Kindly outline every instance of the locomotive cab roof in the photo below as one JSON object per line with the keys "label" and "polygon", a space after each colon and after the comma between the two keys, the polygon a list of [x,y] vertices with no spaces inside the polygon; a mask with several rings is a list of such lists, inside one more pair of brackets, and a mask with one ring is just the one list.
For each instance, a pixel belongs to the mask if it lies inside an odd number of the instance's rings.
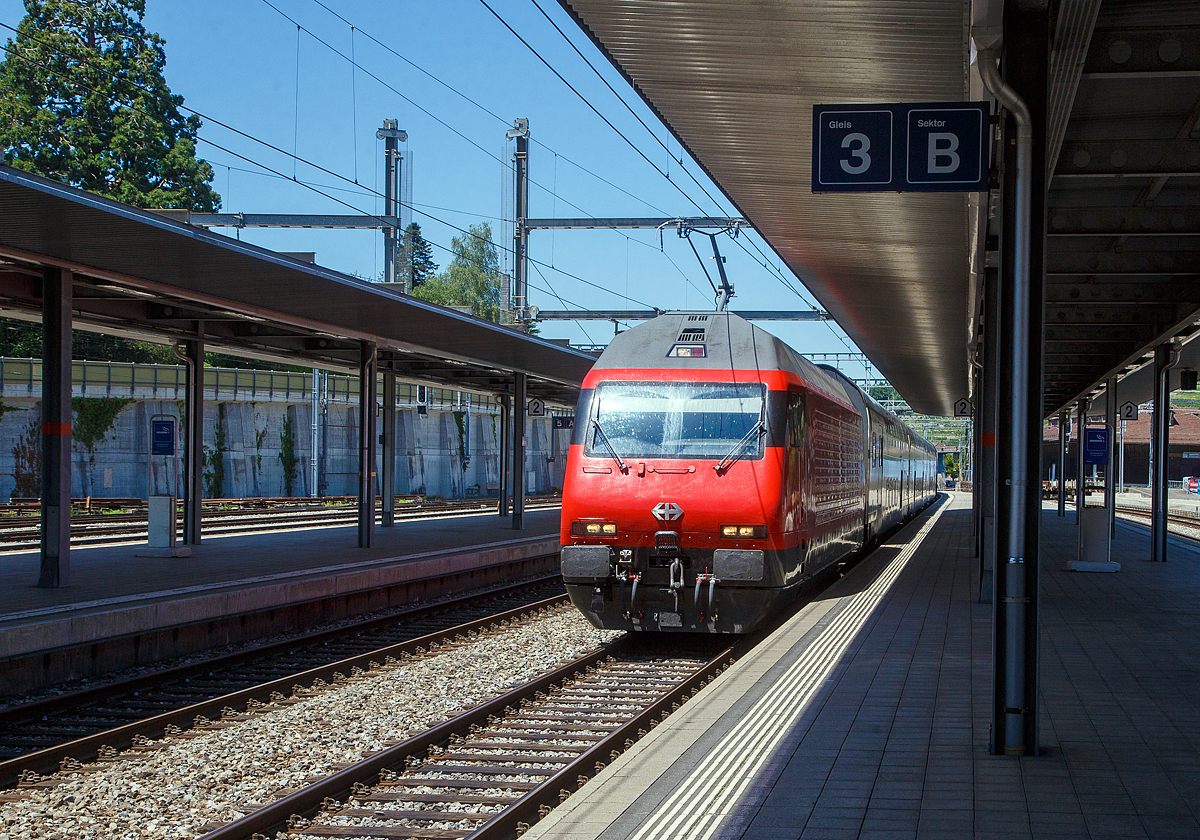
{"label": "locomotive cab roof", "polygon": [[[833,376],[796,352],[783,341],[733,313],[706,311],[682,311],[665,313],[617,335],[610,343],[594,366],[592,371],[641,369],[692,370],[791,371],[807,382],[843,402],[857,406],[861,401],[855,397],[856,388],[844,378]],[[671,355],[676,346],[703,347],[703,356]]]}

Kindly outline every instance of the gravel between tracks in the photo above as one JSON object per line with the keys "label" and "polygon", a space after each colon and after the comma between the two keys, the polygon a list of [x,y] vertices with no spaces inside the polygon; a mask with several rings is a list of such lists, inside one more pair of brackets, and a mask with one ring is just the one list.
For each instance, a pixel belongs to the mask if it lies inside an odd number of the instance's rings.
{"label": "gravel between tracks", "polygon": [[25,838],[189,838],[201,835],[203,827],[240,818],[247,805],[271,803],[280,788],[300,788],[308,779],[329,774],[403,738],[594,649],[620,633],[595,629],[572,608],[564,607],[551,614],[489,636],[473,639],[437,655],[354,677],[293,704],[269,709],[242,722],[160,742],[161,748],[124,760],[89,766],[82,772],[60,773],[54,788],[22,789],[29,797],[0,804],[0,840]]}

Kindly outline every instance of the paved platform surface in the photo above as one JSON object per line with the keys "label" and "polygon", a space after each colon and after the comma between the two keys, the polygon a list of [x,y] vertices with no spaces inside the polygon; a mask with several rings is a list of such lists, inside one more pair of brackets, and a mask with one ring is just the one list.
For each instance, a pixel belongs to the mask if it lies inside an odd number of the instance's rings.
{"label": "paved platform surface", "polygon": [[990,699],[991,605],[978,604],[969,494],[952,494],[949,501],[923,515],[794,616],[765,643],[730,669],[523,837],[530,838],[757,838],[854,838],[860,840],[915,838],[1198,838],[1200,830],[1200,552],[1183,540],[1172,538],[1168,564],[1150,564],[1146,528],[1121,523],[1113,552],[1123,569],[1115,575],[1067,572],[1075,541],[1073,510],[1060,519],[1049,505],[1042,512],[1041,757],[997,758],[987,753]]}
{"label": "paved platform surface", "polygon": [[510,519],[501,520],[496,514],[463,514],[427,519],[399,521],[394,529],[377,528],[374,547],[358,549],[356,525],[205,538],[186,558],[138,557],[144,546],[128,545],[72,549],[70,587],[37,589],[39,557],[35,552],[0,556],[0,658],[27,657],[41,652],[298,605],[385,591],[388,587],[425,579],[442,579],[555,554],[558,549],[559,508],[526,511],[524,531],[513,531]]}
{"label": "paved platform surface", "polygon": [[558,534],[560,513],[558,507],[525,512],[525,530],[513,531],[510,519],[502,519],[493,512],[403,521],[390,530],[376,526],[374,545],[368,549],[357,548],[357,525],[207,537],[185,558],[136,557],[144,544],[72,548],[70,586],[54,589],[37,589],[40,559],[37,551],[0,555],[0,621],[41,608],[79,605],[84,602],[150,595],[167,597],[184,590],[242,584],[269,575],[299,576],[322,573],[328,567],[384,561],[451,549],[467,548]]}

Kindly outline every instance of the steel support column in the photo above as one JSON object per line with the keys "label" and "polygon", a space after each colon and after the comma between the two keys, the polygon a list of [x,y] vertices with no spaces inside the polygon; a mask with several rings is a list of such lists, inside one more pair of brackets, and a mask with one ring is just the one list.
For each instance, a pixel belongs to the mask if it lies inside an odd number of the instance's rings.
{"label": "steel support column", "polygon": [[1030,0],[1004,5],[1003,79],[997,67],[995,49],[980,50],[977,65],[985,85],[1004,110],[1001,255],[1005,304],[1001,314],[1001,352],[1005,389],[998,435],[998,544],[994,617],[993,698],[990,750],[997,755],[1035,755],[1038,751],[1038,545],[1041,502],[1041,448],[1043,389],[1046,104],[1050,47],[1048,0]]}
{"label": "steel support column", "polygon": [[1065,516],[1066,502],[1066,492],[1065,471],[1067,460],[1070,420],[1069,413],[1065,409],[1059,412],[1059,451],[1057,475],[1057,500],[1058,516]]}
{"label": "steel support column", "polygon": [[185,341],[183,357],[186,365],[184,420],[184,491],[183,495],[184,521],[183,544],[188,545],[199,545],[202,539],[201,516],[201,504],[204,489],[203,485],[204,353],[203,326],[197,329],[197,339]]}
{"label": "steel support column", "polygon": [[1167,342],[1156,347],[1154,356],[1155,386],[1152,421],[1151,464],[1151,550],[1150,561],[1155,562],[1165,562],[1167,557],[1168,476],[1167,469],[1169,448],[1170,394],[1169,372],[1177,360],[1177,351]]}
{"label": "steel support column", "polygon": [[1106,407],[1105,422],[1108,430],[1107,459],[1107,465],[1105,471],[1105,504],[1109,525],[1110,539],[1116,537],[1115,494],[1116,489],[1115,470],[1116,463],[1115,456],[1116,438],[1117,394],[1117,379],[1113,377],[1108,380],[1106,388]]}
{"label": "steel support column", "polygon": [[43,335],[41,440],[42,448],[41,483],[41,538],[39,588],[55,588],[67,586],[70,580],[71,455],[72,449],[72,322],[73,276],[68,269],[44,268],[42,280],[43,291],[42,314]]}
{"label": "steel support column", "polygon": [[515,376],[512,434],[512,529],[517,530],[524,530],[523,520],[525,496],[526,402],[527,398],[526,387],[526,374],[518,372]]}
{"label": "steel support column", "polygon": [[359,444],[358,497],[358,547],[368,548],[372,546],[375,520],[376,445],[377,441],[376,404],[377,351],[374,342],[362,341],[360,345],[359,388]]}
{"label": "steel support column", "polygon": [[[384,216],[398,219],[400,215],[399,198],[400,155],[398,149],[398,141],[407,141],[407,134],[397,128],[398,122],[393,119],[385,119],[381,128],[376,131],[377,139],[383,139],[385,144],[384,203]],[[384,282],[393,283],[397,281],[396,262],[400,233],[398,226],[384,225],[382,229],[384,238]],[[410,278],[404,277],[404,292],[410,292],[407,283]]]}
{"label": "steel support column", "polygon": [[507,132],[507,139],[516,141],[514,160],[514,196],[515,200],[514,229],[514,282],[511,301],[518,325],[526,325],[528,312],[528,229],[525,222],[528,212],[528,158],[529,126],[528,119],[521,118],[514,121],[514,127]]}
{"label": "steel support column", "polygon": [[1084,528],[1084,511],[1086,507],[1086,468],[1084,462],[1085,441],[1087,425],[1087,410],[1089,406],[1089,401],[1086,397],[1077,402],[1076,411],[1076,439],[1075,501],[1077,532],[1077,559],[1083,560]]}
{"label": "steel support column", "polygon": [[396,374],[390,371],[383,373],[383,416],[381,480],[382,505],[381,526],[387,528],[393,527],[395,519],[395,484],[396,476],[395,461],[397,413],[396,408]]}
{"label": "steel support column", "polygon": [[981,565],[979,603],[992,603],[994,598],[994,575],[997,547],[997,427],[999,415],[1000,361],[1000,294],[1001,274],[996,268],[988,268],[986,272],[984,287],[982,398],[979,402],[979,422],[982,457],[979,463],[976,484],[981,494],[980,503],[981,515],[980,554]]}
{"label": "steel support column", "polygon": [[500,397],[501,407],[499,453],[499,488],[498,509],[500,518],[507,518],[510,514],[511,475],[510,477],[511,459],[510,439],[512,423],[512,396],[503,393]]}

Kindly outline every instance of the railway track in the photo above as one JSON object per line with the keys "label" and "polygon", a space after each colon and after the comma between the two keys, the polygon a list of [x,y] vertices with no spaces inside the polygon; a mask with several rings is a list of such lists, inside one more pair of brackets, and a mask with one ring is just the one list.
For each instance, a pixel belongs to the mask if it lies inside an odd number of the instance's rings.
{"label": "railway track", "polygon": [[[626,636],[602,650],[583,657],[443,723],[253,810],[232,823],[213,828],[202,840],[240,840],[284,830],[294,837],[418,838],[492,840],[515,837],[562,802],[736,659],[735,648],[717,644],[718,651],[680,655],[678,648],[690,646],[673,639],[675,651],[656,653],[643,648],[644,639]],[[712,638],[688,640],[697,647],[713,646]]]}
{"label": "railway track", "polygon": [[[1200,539],[1200,516],[1168,512],[1167,518],[1169,531],[1179,536],[1192,539]],[[1147,509],[1124,506],[1117,506],[1116,513],[1134,521],[1149,523],[1151,519],[1151,512]]]}
{"label": "railway track", "polygon": [[[753,642],[707,637],[653,641],[639,635],[620,637],[592,628],[570,607],[545,603],[393,647],[328,665],[322,678],[311,672],[288,679],[260,701],[233,694],[215,701],[227,704],[219,719],[199,718],[189,730],[167,728],[156,738],[136,737],[125,750],[109,746],[88,763],[68,757],[51,776],[26,770],[16,788],[0,793],[0,830],[18,836],[125,835],[247,838],[281,829],[297,836],[411,837],[415,838],[514,837],[574,791],[723,670]],[[347,762],[339,762],[345,746],[366,731],[371,741]],[[438,698],[425,694],[429,686],[441,687]]]}
{"label": "railway track", "polygon": [[219,719],[236,706],[266,702],[276,693],[291,691],[296,684],[330,680],[421,647],[441,643],[447,631],[452,636],[515,618],[519,614],[566,601],[558,577],[514,584],[484,593],[474,593],[275,643],[118,682],[51,697],[0,710],[0,786],[10,786],[23,777],[53,771],[66,762],[71,766],[193,725],[199,718]]}
{"label": "railway track", "polygon": [[[202,527],[206,535],[221,535],[314,527],[331,527],[356,524],[358,511],[353,504],[341,505],[291,505],[278,507],[265,512],[251,508],[230,510],[208,509],[203,512]],[[72,516],[71,543],[74,547],[93,546],[134,541],[147,538],[147,522],[145,513],[127,514],[77,514]],[[0,552],[34,551],[40,547],[40,516],[0,517]],[[488,500],[463,500],[450,502],[439,501],[406,505],[396,510],[396,520],[423,519],[455,514],[496,510],[496,503]],[[555,507],[561,502],[553,500],[527,500],[526,510]]]}

